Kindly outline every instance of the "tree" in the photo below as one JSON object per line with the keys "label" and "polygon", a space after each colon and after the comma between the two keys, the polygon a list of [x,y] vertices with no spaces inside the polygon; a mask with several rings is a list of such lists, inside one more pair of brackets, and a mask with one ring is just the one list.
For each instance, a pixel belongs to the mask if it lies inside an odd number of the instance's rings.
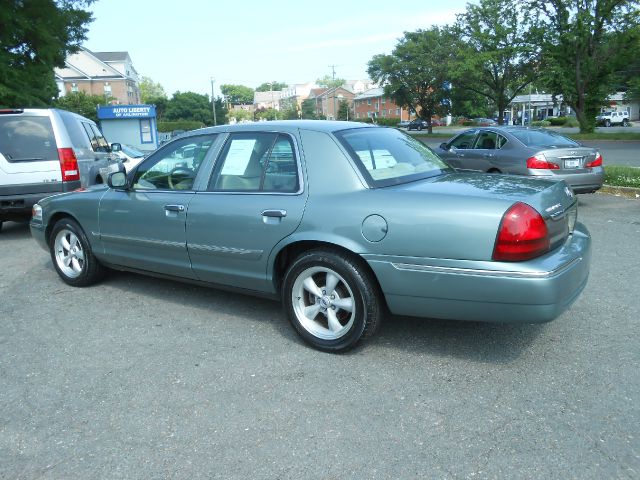
{"label": "tree", "polygon": [[198,121],[208,125],[213,124],[213,115],[210,101],[208,96],[192,92],[179,92],[178,90],[168,102],[164,116],[166,120],[172,121],[181,120],[189,120]]}
{"label": "tree", "polygon": [[249,104],[253,104],[254,94],[254,90],[248,87],[242,85],[224,84],[220,86],[222,94],[226,97],[228,103],[232,105]]}
{"label": "tree", "polygon": [[545,77],[544,81],[554,94],[562,94],[563,101],[574,110],[582,132],[592,132],[595,127],[595,118],[601,106],[606,103],[606,97],[615,91],[614,72],[622,69],[638,55],[639,21],[638,0],[583,0],[579,2],[564,0],[530,0],[530,4],[541,16],[545,33],[542,44]]}
{"label": "tree", "polygon": [[428,123],[428,132],[432,133],[431,117],[437,113],[447,113],[449,102],[447,60],[450,53],[449,39],[439,27],[432,27],[431,29],[405,33],[390,55],[378,54],[368,64],[368,73],[373,80],[384,85],[385,94],[393,99],[397,105],[416,111]]}
{"label": "tree", "polygon": [[254,116],[255,120],[278,120],[282,119],[282,114],[277,110],[273,108],[262,108],[254,111]]}
{"label": "tree", "polygon": [[233,109],[228,112],[228,117],[231,119],[235,119],[236,122],[251,121],[253,120],[253,114],[251,111],[242,109]]}
{"label": "tree", "polygon": [[102,104],[106,104],[104,96],[98,95],[89,95],[86,93],[81,91],[69,93],[64,96],[59,98],[52,103],[54,107],[73,112],[98,122],[97,113],[97,107]]}
{"label": "tree", "polygon": [[327,88],[334,88],[342,86],[346,83],[345,79],[338,78],[334,78],[330,75],[326,75],[317,79],[316,82],[319,86]]}
{"label": "tree", "polygon": [[315,99],[306,99],[302,102],[301,109],[301,118],[304,119],[313,119],[313,120],[317,119],[316,110],[316,106]]}
{"label": "tree", "polygon": [[139,85],[140,89],[141,101],[146,104],[151,103],[150,99],[167,98],[166,94],[161,84],[153,81],[150,77],[143,76],[141,80]]}
{"label": "tree", "polygon": [[273,90],[274,91],[279,91],[289,86],[286,84],[287,83],[274,81],[275,82],[267,82],[263,83],[256,88],[255,91],[258,92],[264,92]]}
{"label": "tree", "polygon": [[36,1],[4,0],[0,12],[0,106],[15,107],[40,107],[50,105],[53,98],[57,97],[58,93],[54,75],[54,67],[62,67],[67,55],[78,50],[82,42],[86,37],[86,25],[92,21],[91,13],[80,8],[91,4],[94,0],[42,0]]}
{"label": "tree", "polygon": [[349,108],[350,110],[349,103],[345,100],[340,100],[339,102],[337,114],[337,120],[349,120],[350,115],[349,114]]}
{"label": "tree", "polygon": [[536,78],[538,71],[539,50],[535,36],[538,32],[528,9],[518,9],[517,0],[481,0],[478,5],[468,4],[465,13],[458,16],[451,38],[457,39],[455,60],[451,61],[452,85],[489,99],[498,113],[498,124],[504,124],[504,111],[513,99],[517,95]]}
{"label": "tree", "polygon": [[165,112],[168,105],[169,100],[164,96],[160,96],[156,97],[148,97],[144,102],[145,104],[154,105],[156,110],[156,116],[159,122],[160,121],[164,120]]}

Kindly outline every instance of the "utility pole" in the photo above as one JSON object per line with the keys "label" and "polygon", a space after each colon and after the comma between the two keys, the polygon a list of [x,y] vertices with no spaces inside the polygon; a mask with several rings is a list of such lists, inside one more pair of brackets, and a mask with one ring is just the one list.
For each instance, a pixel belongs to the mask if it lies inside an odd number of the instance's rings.
{"label": "utility pole", "polygon": [[214,122],[214,126],[217,126],[216,110],[215,106],[214,89],[214,84],[215,80],[212,76],[211,79],[211,91],[212,109]]}
{"label": "utility pole", "polygon": [[338,65],[329,65],[329,66],[332,70],[332,80],[335,81],[335,67]]}

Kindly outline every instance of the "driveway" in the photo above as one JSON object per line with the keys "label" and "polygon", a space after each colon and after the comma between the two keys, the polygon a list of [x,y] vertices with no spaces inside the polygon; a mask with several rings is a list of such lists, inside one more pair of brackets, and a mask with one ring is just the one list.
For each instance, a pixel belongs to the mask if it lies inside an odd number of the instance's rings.
{"label": "driveway", "polygon": [[47,254],[36,246],[25,226],[7,222],[0,239],[0,478],[158,478],[327,479],[338,478],[637,478],[640,474],[640,299],[638,284],[640,277],[640,205],[639,201],[598,194],[581,196],[579,216],[593,234],[592,274],[584,293],[566,314],[546,325],[505,325],[390,318],[374,339],[347,355],[319,353],[303,345],[290,328],[278,303],[130,274],[114,273],[100,285],[83,289],[69,288],[57,278]]}

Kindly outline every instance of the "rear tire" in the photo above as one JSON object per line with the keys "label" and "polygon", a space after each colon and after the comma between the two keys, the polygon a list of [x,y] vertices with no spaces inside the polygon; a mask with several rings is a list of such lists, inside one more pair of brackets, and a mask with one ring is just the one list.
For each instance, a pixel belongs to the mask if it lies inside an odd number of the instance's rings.
{"label": "rear tire", "polygon": [[2,231],[3,221],[0,221],[0,233]]}
{"label": "rear tire", "polygon": [[104,269],[92,253],[90,244],[84,232],[77,222],[69,218],[63,218],[54,225],[49,240],[50,253],[55,269],[63,281],[71,286],[80,287],[88,286],[97,282],[104,274]]}
{"label": "rear tire", "polygon": [[297,332],[308,344],[323,351],[338,352],[349,350],[378,329],[383,313],[383,304],[377,284],[371,274],[359,261],[341,252],[325,249],[305,252],[293,261],[285,276],[282,290],[283,302],[290,321]]}
{"label": "rear tire", "polygon": [[611,127],[611,123],[610,120],[606,119],[608,120],[605,120],[605,122],[604,126],[607,127]]}
{"label": "rear tire", "polygon": [[625,118],[624,120],[623,118],[622,126],[624,127],[628,127],[630,125],[629,121]]}

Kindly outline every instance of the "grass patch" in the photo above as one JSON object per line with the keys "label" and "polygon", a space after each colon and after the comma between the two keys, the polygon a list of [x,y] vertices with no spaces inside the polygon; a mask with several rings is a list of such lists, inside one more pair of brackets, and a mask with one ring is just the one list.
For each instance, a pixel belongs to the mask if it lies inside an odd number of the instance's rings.
{"label": "grass patch", "polygon": [[581,141],[584,140],[605,140],[628,141],[640,141],[640,133],[636,132],[614,132],[610,133],[600,132],[596,132],[592,133],[586,133],[582,134],[580,133],[562,134],[575,140]]}
{"label": "grass patch", "polygon": [[605,178],[604,183],[608,185],[616,186],[640,188],[640,168],[623,166],[604,166],[605,174]]}

